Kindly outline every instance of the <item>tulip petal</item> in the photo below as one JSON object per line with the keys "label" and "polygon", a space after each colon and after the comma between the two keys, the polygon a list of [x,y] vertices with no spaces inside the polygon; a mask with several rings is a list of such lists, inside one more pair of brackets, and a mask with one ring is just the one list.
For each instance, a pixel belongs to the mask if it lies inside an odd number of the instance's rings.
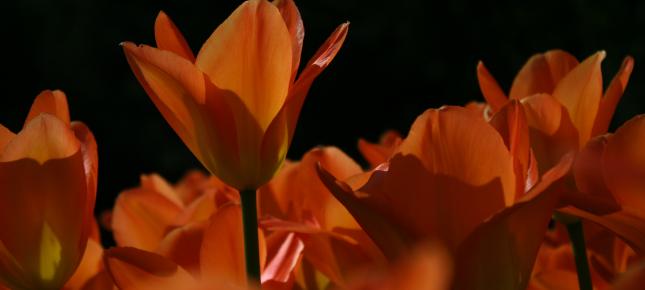
{"label": "tulip petal", "polygon": [[[96,222],[94,218],[94,209],[95,205],[98,180],[98,154],[96,141],[93,134],[86,125],[81,122],[75,121],[70,124],[76,138],[80,141],[80,149],[83,156],[83,165],[85,170],[85,174],[87,186],[87,193],[86,214],[85,221],[92,221],[92,225],[96,225]],[[98,226],[95,233],[98,237]],[[93,229],[89,228],[87,229],[91,231]]]}
{"label": "tulip petal", "polygon": [[489,123],[499,132],[512,156],[515,173],[517,177],[516,186],[515,201],[524,194],[526,186],[530,163],[530,154],[529,131],[525,113],[521,104],[517,100],[513,100],[501,108],[492,118]]}
{"label": "tulip petal", "polygon": [[508,100],[508,98],[500,87],[497,82],[484,65],[482,61],[479,61],[477,68],[477,75],[480,89],[487,103],[490,105],[494,112],[496,112],[504,106]]}
{"label": "tulip petal", "polygon": [[645,149],[645,115],[639,115],[626,122],[608,139],[603,158],[605,167],[603,169],[606,183],[613,195],[625,210],[633,214],[643,220],[645,220],[645,181]]}
{"label": "tulip petal", "polygon": [[196,57],[196,66],[209,76],[213,84],[220,88],[234,92],[241,100],[260,126],[264,131],[279,112],[288,94],[292,69],[292,43],[290,34],[278,8],[266,1],[252,0],[243,3],[218,27],[204,44]]}
{"label": "tulip petal", "polygon": [[195,285],[196,281],[189,273],[173,262],[153,253],[129,247],[115,248],[105,251],[104,261],[108,271],[114,282],[117,287],[124,290],[135,289],[179,289],[174,287],[181,285],[183,289],[189,289]]}
{"label": "tulip petal", "polygon": [[59,159],[66,158],[76,153],[80,149],[80,144],[74,133],[68,126],[55,116],[48,114],[40,114],[27,124],[23,130],[19,133],[5,146],[4,151],[0,153],[0,162],[7,162],[27,158],[32,159],[42,164],[51,159]]}
{"label": "tulip petal", "polygon": [[601,99],[603,86],[602,81],[601,63],[606,54],[603,50],[588,58],[565,76],[558,84],[553,92],[553,97],[566,107],[573,123],[578,130],[579,136],[580,146],[582,146],[592,137],[591,135]]}
{"label": "tulip petal", "polygon": [[619,70],[606,90],[603,98],[601,99],[598,111],[592,132],[592,137],[601,134],[606,133],[608,129],[615,110],[625,90],[632,72],[634,64],[634,60],[631,56],[627,56],[624,60]]}
{"label": "tulip petal", "polygon": [[102,270],[103,266],[102,259],[103,253],[103,249],[99,242],[92,240],[88,240],[86,248],[81,262],[75,272],[65,285],[65,289],[80,289],[92,278]]}
{"label": "tulip petal", "polygon": [[0,123],[0,155],[2,155],[3,150],[4,152],[4,148],[15,136],[15,134],[13,133],[8,129],[2,125]]}
{"label": "tulip petal", "polygon": [[232,285],[243,286],[247,284],[245,268],[244,250],[243,245],[242,218],[240,205],[234,204],[228,204],[219,209],[210,219],[210,223],[205,231],[200,255],[201,271],[203,277],[209,277],[217,280],[229,282]]}
{"label": "tulip petal", "polygon": [[324,44],[320,47],[316,53],[309,61],[296,81],[290,89],[288,98],[282,110],[287,110],[287,124],[289,132],[289,140],[291,141],[297,122],[298,117],[306,96],[314,80],[332,61],[342,46],[346,38],[349,26],[349,21],[338,26],[334,32],[328,37]]}
{"label": "tulip petal", "polygon": [[305,246],[302,240],[293,233],[288,233],[284,239],[281,239],[281,242],[278,248],[264,269],[261,279],[262,283],[269,281],[274,281],[282,283],[287,283],[292,276],[292,272],[300,260]]}
{"label": "tulip petal", "polygon": [[160,10],[155,22],[155,38],[157,46],[160,49],[173,52],[191,62],[195,62],[195,58],[193,53],[183,35],[174,23],[166,13]]}
{"label": "tulip petal", "polygon": [[46,113],[55,116],[68,126],[70,123],[70,117],[66,95],[62,91],[58,90],[50,91],[52,90],[45,90],[38,95],[34,101],[24,124],[25,127],[32,120],[42,113]]}
{"label": "tulip petal", "polygon": [[274,0],[272,3],[277,7],[281,14],[291,36],[292,46],[292,67],[291,84],[294,81],[298,71],[302,49],[305,31],[302,19],[298,9],[293,0]]}
{"label": "tulip petal", "polygon": [[552,50],[542,54],[536,54],[530,58],[517,75],[513,82],[510,92],[510,99],[521,99],[536,94],[544,93],[551,94],[564,76],[578,65],[578,61],[570,54],[561,50]]}
{"label": "tulip petal", "polygon": [[555,99],[549,95],[543,94],[538,94],[523,99],[522,102],[524,106],[530,132],[531,147],[536,158],[539,172],[545,172],[557,164],[561,157],[570,151],[578,149],[578,134],[565,108]]}
{"label": "tulip petal", "polygon": [[[86,219],[87,192],[81,151],[77,149],[76,153],[66,158],[48,160],[41,164],[31,159],[23,159],[7,162],[0,162],[0,212],[0,248],[4,248],[0,262],[0,276],[16,274],[14,266],[18,265],[22,274],[14,277],[1,277],[2,280],[20,279],[24,287],[37,288],[60,288],[73,273],[81,259],[87,239],[89,223]],[[49,115],[42,115],[32,121],[24,131],[33,128],[31,124],[40,122],[38,119]],[[60,138],[60,136],[54,137],[41,131],[43,138]],[[63,126],[65,124],[55,119]]]}
{"label": "tulip petal", "polygon": [[642,288],[643,284],[645,280],[645,260],[641,259],[641,260],[636,262],[624,273],[615,280],[612,285],[611,290],[636,290]]}
{"label": "tulip petal", "polygon": [[571,155],[566,155],[558,165],[543,175],[542,180],[517,203],[499,212],[477,228],[460,246],[457,253],[455,289],[525,289],[528,283],[538,250],[542,242],[553,211],[557,205],[562,191],[559,182],[569,171],[573,160]]}
{"label": "tulip petal", "polygon": [[[412,243],[412,237],[405,233],[395,224],[376,212],[368,206],[358,197],[355,194],[351,187],[345,183],[338,180],[321,166],[317,166],[318,173],[321,180],[334,196],[344,205],[383,252],[389,260],[393,260],[405,251],[408,245]],[[377,172],[371,173],[376,174]]]}
{"label": "tulip petal", "polygon": [[207,221],[203,221],[184,225],[186,226],[179,227],[171,231],[160,241],[159,246],[156,252],[171,260],[195,276],[199,276],[200,272],[200,247],[201,247],[205,230],[208,224]]}
{"label": "tulip petal", "polygon": [[371,167],[375,167],[382,163],[387,161],[391,157],[402,141],[400,134],[395,131],[391,130],[386,132],[382,135],[380,139],[379,144],[370,143],[363,139],[359,139],[358,144],[358,148],[362,156],[367,160]]}
{"label": "tulip petal", "polygon": [[149,251],[156,250],[163,237],[164,237],[181,211],[180,207],[157,192],[150,191],[140,188],[123,191],[118,197],[115,204],[112,219],[112,228],[115,240],[119,246],[130,246]]}

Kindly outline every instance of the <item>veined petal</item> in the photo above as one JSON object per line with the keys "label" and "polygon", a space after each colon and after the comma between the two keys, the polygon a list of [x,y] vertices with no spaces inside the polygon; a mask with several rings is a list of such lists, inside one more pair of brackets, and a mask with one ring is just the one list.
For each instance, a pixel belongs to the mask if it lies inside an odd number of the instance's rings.
{"label": "veined petal", "polygon": [[578,61],[570,54],[561,50],[552,50],[545,53],[533,55],[522,68],[514,80],[509,94],[511,99],[521,99],[532,95],[541,93],[552,94],[557,85],[566,74],[578,65]]}
{"label": "veined petal", "polygon": [[291,141],[297,122],[298,117],[306,96],[310,87],[315,79],[332,61],[342,46],[347,35],[349,24],[349,21],[338,26],[334,32],[328,37],[324,44],[320,47],[316,53],[309,61],[296,81],[290,89],[288,98],[282,110],[287,110],[287,121],[289,133],[289,140]]}
{"label": "veined petal", "polygon": [[25,158],[32,159],[42,164],[51,159],[59,159],[68,157],[79,151],[80,143],[69,126],[55,116],[46,113],[41,114],[30,121],[21,132],[16,135],[5,147],[3,152],[0,152],[0,162],[6,162],[13,161]]}
{"label": "veined petal", "polygon": [[[473,186],[481,186],[498,180],[502,187],[500,193],[506,205],[512,204],[515,194],[515,176],[511,155],[499,133],[482,118],[474,117],[463,108],[459,107],[445,107],[438,110],[428,110],[416,119],[408,135],[397,151],[404,155],[410,154],[417,157],[430,174],[451,177],[466,184]],[[492,200],[498,198],[488,197]]]}
{"label": "veined petal", "polygon": [[572,156],[566,155],[556,167],[544,174],[542,180],[520,201],[496,214],[480,226],[461,244],[456,257],[456,276],[454,289],[526,289],[538,250],[542,242],[553,211],[558,204],[559,198],[562,191],[558,183],[569,171],[573,160]]}
{"label": "veined petal", "polygon": [[164,11],[160,11],[155,22],[155,40],[159,49],[170,51],[175,53],[191,62],[195,62],[195,58],[192,51],[188,45],[181,32],[170,18]]}
{"label": "veined petal", "polygon": [[603,50],[588,58],[570,72],[558,83],[553,92],[553,97],[566,107],[573,123],[578,130],[579,136],[580,146],[582,146],[592,137],[591,135],[601,99],[603,86],[602,81],[601,63],[606,54]]}
{"label": "veined petal", "polygon": [[176,289],[180,284],[183,289],[190,289],[198,283],[193,277],[181,267],[169,260],[159,255],[134,248],[125,247],[123,248],[114,248],[106,251],[104,257],[105,265],[116,286],[120,289],[126,290],[153,289]]}
{"label": "veined petal", "polygon": [[294,81],[299,67],[305,31],[303,23],[298,9],[293,0],[274,0],[272,3],[278,8],[290,33],[292,42],[292,67],[291,84]]}
{"label": "veined petal", "polygon": [[480,89],[487,103],[490,105],[493,110],[493,112],[497,112],[508,100],[508,98],[500,87],[497,82],[484,65],[482,61],[479,61],[477,68],[477,75]]}
{"label": "veined petal", "polygon": [[645,177],[645,140],[645,115],[640,115],[633,118],[624,124],[617,130],[615,134],[609,137],[607,143],[603,158],[603,169],[607,185],[612,194],[625,210],[645,221]]}
{"label": "veined petal", "polygon": [[607,132],[609,126],[615,110],[625,90],[634,66],[634,60],[631,56],[627,56],[624,60],[619,70],[613,79],[605,92],[604,96],[600,102],[600,104],[592,132],[592,137]]}
{"label": "veined petal", "polygon": [[58,90],[50,91],[52,90],[45,90],[38,95],[34,101],[24,124],[25,127],[32,120],[42,113],[46,113],[55,116],[68,126],[70,123],[70,117],[66,95],[62,91]]}
{"label": "veined petal", "polygon": [[196,65],[209,76],[214,85],[220,88],[234,92],[241,100],[264,131],[282,108],[288,94],[292,69],[292,43],[290,33],[277,7],[266,1],[252,0],[243,3],[218,27],[204,44],[196,57]]}
{"label": "veined petal", "polygon": [[221,281],[226,281],[231,285],[242,286],[247,285],[245,266],[243,243],[244,239],[242,229],[242,218],[240,205],[235,204],[228,204],[217,211],[212,217],[204,235],[201,251],[200,259],[202,276]]}

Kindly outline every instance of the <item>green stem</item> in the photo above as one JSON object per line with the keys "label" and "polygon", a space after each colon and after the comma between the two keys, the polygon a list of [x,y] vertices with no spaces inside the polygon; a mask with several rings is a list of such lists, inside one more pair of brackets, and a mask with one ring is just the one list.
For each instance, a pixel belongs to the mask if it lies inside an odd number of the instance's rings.
{"label": "green stem", "polygon": [[592,285],[590,271],[587,256],[583,229],[581,220],[577,220],[566,224],[567,229],[573,250],[576,267],[578,274],[579,290],[592,290]]}
{"label": "green stem", "polygon": [[260,264],[259,253],[258,230],[256,199],[256,190],[240,190],[244,238],[244,242],[247,278],[250,284],[251,285],[260,289]]}

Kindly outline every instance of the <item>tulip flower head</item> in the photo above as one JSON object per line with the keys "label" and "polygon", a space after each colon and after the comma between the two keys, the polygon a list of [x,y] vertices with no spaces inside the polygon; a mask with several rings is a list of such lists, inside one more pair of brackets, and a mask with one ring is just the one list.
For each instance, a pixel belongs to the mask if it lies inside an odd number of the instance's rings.
{"label": "tulip flower head", "polygon": [[166,14],[160,13],[155,24],[155,34],[157,48],[125,42],[123,47],[130,66],[157,108],[186,145],[205,167],[226,183],[240,190],[255,189],[264,184],[272,177],[284,161],[304,99],[313,81],[332,60],[340,48],[346,36],[348,24],[341,24],[326,41],[297,77],[304,35],[303,24],[298,10],[292,0],[269,2],[265,0],[251,0],[243,3],[220,25],[206,41],[195,57],[178,29]]}
{"label": "tulip flower head", "polygon": [[66,97],[61,91],[44,91],[35,100],[22,130],[16,134],[0,125],[0,284],[15,289],[58,289],[66,283],[81,261],[91,229],[93,209],[95,200],[97,171],[97,157],[96,146],[93,135],[84,124],[70,121]]}

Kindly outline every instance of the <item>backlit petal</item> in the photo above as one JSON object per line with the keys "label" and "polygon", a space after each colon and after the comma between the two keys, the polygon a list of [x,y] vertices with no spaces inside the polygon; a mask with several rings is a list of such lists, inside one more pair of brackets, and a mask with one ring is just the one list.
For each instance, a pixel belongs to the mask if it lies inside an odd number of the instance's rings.
{"label": "backlit petal", "polygon": [[188,45],[181,32],[170,18],[164,11],[160,11],[155,22],[155,38],[157,46],[160,49],[173,52],[191,62],[195,62],[195,58],[192,51]]}
{"label": "backlit petal", "polygon": [[247,284],[245,268],[243,235],[242,228],[242,218],[240,205],[234,204],[230,204],[221,208],[212,217],[204,235],[200,256],[202,276],[228,282],[232,285],[243,286]]}
{"label": "backlit petal", "polygon": [[70,125],[70,117],[66,95],[62,91],[58,90],[50,91],[52,90],[45,90],[38,95],[34,101],[25,122],[25,126],[33,119],[39,115],[45,113],[55,116],[66,124]]}
{"label": "backlit petal", "polygon": [[304,26],[298,9],[293,0],[274,0],[272,3],[278,8],[282,16],[291,36],[292,46],[292,69],[291,82],[294,82],[299,67],[303,43],[304,37]]}
{"label": "backlit petal", "polygon": [[605,92],[604,96],[600,102],[600,104],[592,132],[592,137],[607,132],[609,126],[615,110],[625,90],[632,72],[634,64],[634,60],[631,56],[627,56],[624,60],[619,70]]}
{"label": "backlit petal", "polygon": [[223,89],[232,91],[239,97],[264,131],[281,109],[287,97],[289,88],[292,69],[292,43],[290,33],[277,7],[266,1],[252,0],[243,3],[218,27],[204,44],[196,58],[196,65],[209,76],[214,85]]}
{"label": "backlit petal", "polygon": [[578,65],[578,61],[572,55],[560,50],[552,50],[545,53],[533,55],[522,68],[514,80],[509,94],[511,99],[521,99],[532,95],[541,93],[552,94],[557,85],[566,74]]}
{"label": "backlit petal", "polygon": [[482,62],[480,61],[477,67],[477,75],[480,89],[487,103],[490,105],[494,112],[496,112],[509,100],[497,82],[489,72]]}

